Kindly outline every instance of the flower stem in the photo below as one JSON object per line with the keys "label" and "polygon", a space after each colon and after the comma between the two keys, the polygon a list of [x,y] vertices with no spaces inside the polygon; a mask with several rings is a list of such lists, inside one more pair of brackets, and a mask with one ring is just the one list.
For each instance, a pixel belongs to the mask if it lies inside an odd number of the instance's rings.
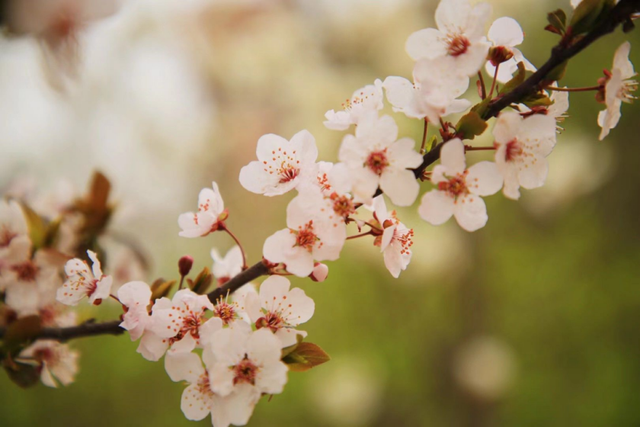
{"label": "flower stem", "polygon": [[597,91],[602,89],[602,86],[598,85],[598,86],[585,87],[575,88],[565,88],[550,86],[546,88],[552,91],[569,92],[576,92],[593,91]]}
{"label": "flower stem", "polygon": [[486,88],[482,72],[480,71],[478,71],[478,76],[480,84],[481,92],[481,99],[483,100],[487,98]]}
{"label": "flower stem", "polygon": [[465,145],[465,151],[478,151],[495,150],[495,148],[494,146],[472,147],[474,146]]}
{"label": "flower stem", "polygon": [[248,267],[246,260],[245,250],[244,249],[238,238],[227,228],[226,224],[222,224],[222,227],[224,231],[228,233],[230,237],[234,240],[240,249],[242,254],[243,264],[243,270],[247,269]]}
{"label": "flower stem", "polygon": [[360,234],[359,234],[347,237],[346,240],[357,239],[355,238],[363,237],[368,235],[372,235],[371,230]]}
{"label": "flower stem", "polygon": [[497,79],[497,77],[499,69],[500,64],[497,64],[495,68],[492,85],[488,96],[490,99],[492,96],[496,85]]}

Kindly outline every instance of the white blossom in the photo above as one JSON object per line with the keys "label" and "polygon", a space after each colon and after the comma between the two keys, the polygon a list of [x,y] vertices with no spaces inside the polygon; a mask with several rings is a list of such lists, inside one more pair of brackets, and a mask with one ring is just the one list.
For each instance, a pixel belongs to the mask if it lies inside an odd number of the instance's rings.
{"label": "white blossom", "polygon": [[213,248],[211,249],[210,253],[213,260],[212,272],[220,285],[231,279],[242,271],[243,261],[242,251],[239,246],[236,245],[230,249],[224,257],[220,255],[217,249]]}
{"label": "white blossom", "polygon": [[515,112],[504,112],[499,115],[493,130],[496,149],[495,159],[498,168],[504,179],[503,193],[507,198],[516,199],[520,197],[519,187],[530,189],[537,188],[543,185],[546,179],[548,171],[548,163],[546,158],[551,152],[556,142],[556,118],[550,115],[535,114],[526,118]]}
{"label": "white blossom", "polygon": [[413,33],[406,42],[406,51],[415,61],[424,58],[432,59],[444,57],[450,57],[454,59],[456,68],[460,73],[469,76],[475,74],[480,68],[485,59],[490,46],[485,37],[485,26],[491,14],[491,5],[482,2],[472,6],[468,0],[441,0],[436,10],[435,17],[438,29],[428,28]]}
{"label": "white blossom", "polygon": [[379,79],[375,79],[374,85],[368,85],[354,92],[352,98],[345,101],[342,106],[342,111],[329,110],[325,115],[326,120],[324,124],[328,129],[337,130],[346,130],[353,124],[357,124],[368,114],[382,109],[384,105],[383,102],[382,83]]}
{"label": "white blossom", "polygon": [[386,78],[383,84],[386,92],[387,100],[392,104],[394,112],[401,112],[411,118],[426,119],[433,123],[438,123],[440,118],[464,111],[471,105],[470,101],[457,98],[466,92],[469,85],[469,77],[459,74],[453,59],[449,58],[440,58],[438,59],[421,59],[415,65],[413,73],[414,83],[402,77],[392,76]]}
{"label": "white blossom", "polygon": [[268,196],[274,196],[283,194],[295,188],[302,180],[310,180],[316,173],[316,161],[318,152],[314,138],[306,129],[294,135],[289,141],[277,135],[269,134],[262,136],[258,141],[256,153],[258,160],[250,163],[241,169],[239,179],[242,186],[249,191]]}
{"label": "white blossom", "polygon": [[629,59],[630,44],[627,40],[616,51],[614,57],[613,66],[605,86],[605,95],[604,100],[606,105],[606,109],[601,111],[598,116],[598,124],[602,129],[599,138],[601,141],[609,134],[610,130],[617,126],[621,116],[620,108],[623,102],[627,103],[631,103],[636,97],[630,94],[637,89],[638,83],[631,79],[636,76],[633,65]]}
{"label": "white blossom", "polygon": [[495,163],[485,161],[480,162],[466,169],[465,150],[462,141],[457,138],[449,141],[443,146],[441,153],[441,164],[436,166],[433,171],[431,181],[438,187],[423,196],[419,209],[419,213],[422,218],[433,225],[439,225],[445,222],[453,215],[461,227],[468,231],[474,231],[484,226],[488,219],[485,203],[480,196],[486,196],[494,194],[501,188],[503,181]]}
{"label": "white blossom", "polygon": [[79,356],[79,353],[70,349],[68,345],[52,340],[39,340],[25,349],[20,353],[19,358],[25,358],[41,364],[40,371],[41,382],[49,387],[57,387],[59,383],[66,386],[72,383],[78,370],[77,360]]}
{"label": "white blossom", "polygon": [[[2,271],[3,266],[9,264],[15,264],[25,260],[29,257],[31,250],[31,242],[28,233],[28,226],[20,205],[15,201],[7,201],[3,199],[0,202],[0,276]],[[0,290],[3,288],[0,280]]]}
{"label": "white blossom", "polygon": [[199,196],[197,213],[190,212],[181,214],[178,219],[178,223],[182,230],[179,234],[181,236],[191,238],[204,236],[218,229],[221,223],[227,216],[224,206],[223,200],[221,196],[216,182],[212,182],[212,189],[205,188],[201,190]]}
{"label": "white blossom", "polygon": [[294,329],[300,324],[304,323],[312,317],[315,307],[313,300],[305,294],[303,290],[299,288],[290,289],[290,280],[280,276],[269,276],[260,287],[259,294],[248,294],[245,304],[250,318],[258,329],[264,328],[272,331],[282,342],[282,347],[287,347],[296,344],[296,335],[307,336],[306,332]]}
{"label": "white blossom", "polygon": [[93,263],[91,270],[85,261],[77,258],[68,261],[65,266],[65,271],[67,278],[62,287],[57,290],[57,300],[64,304],[75,306],[85,296],[89,298],[89,302],[95,305],[99,305],[103,300],[109,297],[112,284],[112,277],[103,274],[100,262],[97,257],[97,254],[89,250],[87,253]]}
{"label": "white blossom", "polygon": [[123,316],[123,320],[120,326],[129,331],[131,340],[134,341],[140,338],[146,329],[151,326],[151,319],[147,307],[150,303],[152,293],[148,284],[140,281],[132,281],[121,286],[118,290],[117,295],[119,300],[127,309]]}
{"label": "white blossom", "polygon": [[[519,62],[523,62],[525,69],[531,71],[536,71],[535,66],[525,58],[521,51],[514,47],[521,44],[524,40],[524,34],[520,25],[515,19],[508,17],[502,17],[495,20],[491,26],[488,33],[488,38],[493,44],[493,48],[492,52],[495,50],[498,57],[507,55],[512,57],[499,63],[497,78],[498,82],[505,83],[509,81],[517,70]],[[491,76],[495,75],[496,64],[491,60],[486,62],[485,68],[487,73]]]}
{"label": "white blossom", "polygon": [[339,154],[340,161],[345,163],[353,180],[352,192],[358,201],[369,202],[379,186],[397,206],[410,206],[415,200],[420,189],[413,172],[408,169],[418,167],[422,162],[422,156],[414,150],[415,142],[409,138],[397,139],[398,128],[394,120],[389,116],[384,116],[380,118],[372,117],[358,125],[355,136],[347,134],[343,140]]}
{"label": "white blossom", "polygon": [[414,230],[406,227],[403,223],[398,220],[394,211],[389,213],[385,204],[384,197],[381,195],[373,199],[374,216],[384,231],[382,235],[376,237],[375,244],[380,247],[386,267],[394,278],[398,278],[401,272],[407,268],[412,256],[411,246],[413,245]]}
{"label": "white blossom", "polygon": [[152,323],[149,329],[145,331],[139,344],[138,351],[147,359],[153,361],[159,360],[169,348],[170,353],[182,353],[189,352],[200,345],[201,328],[209,328],[218,329],[222,327],[221,320],[217,318],[205,319],[205,310],[213,310],[213,305],[206,295],[199,295],[188,289],[182,289],[175,293],[172,300],[161,298],[155,301],[152,311],[151,319]]}
{"label": "white blossom", "polygon": [[288,204],[287,211],[287,228],[276,232],[266,240],[263,249],[263,255],[269,262],[286,264],[287,271],[300,277],[306,277],[313,271],[314,261],[335,260],[339,257],[342,248],[346,239],[346,226],[342,217],[336,214],[333,209],[333,205],[325,199],[320,191],[314,187],[309,187],[306,192],[301,193]]}

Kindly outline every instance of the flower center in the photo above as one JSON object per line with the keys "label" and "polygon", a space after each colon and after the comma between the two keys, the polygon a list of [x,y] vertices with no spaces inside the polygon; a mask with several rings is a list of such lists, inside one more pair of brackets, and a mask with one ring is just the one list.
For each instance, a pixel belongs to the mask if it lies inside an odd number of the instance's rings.
{"label": "flower center", "polygon": [[259,318],[256,322],[256,329],[266,328],[264,327],[269,328],[274,334],[278,330],[284,327],[285,323],[279,313],[273,312],[269,312],[263,317]]}
{"label": "flower center", "polygon": [[523,155],[524,151],[521,145],[516,138],[506,144],[505,157],[505,161],[510,162],[508,161],[513,161],[517,158]]}
{"label": "flower center", "polygon": [[16,273],[18,280],[26,282],[31,282],[35,281],[38,271],[38,267],[31,261],[26,261],[23,263],[11,266],[11,269]]}
{"label": "flower center", "polygon": [[341,196],[334,192],[331,194],[330,198],[333,202],[333,209],[335,213],[344,218],[347,218],[351,214],[355,213],[355,208],[352,200],[350,197],[343,195]]}
{"label": "flower center", "polygon": [[411,249],[410,249],[413,244],[413,239],[414,233],[413,229],[408,229],[406,233],[400,233],[396,228],[394,235],[394,240],[400,242],[401,246],[400,254],[404,255],[409,253],[410,255]]}
{"label": "flower center", "polygon": [[219,317],[223,321],[224,325],[228,325],[229,323],[233,321],[236,316],[235,310],[233,306],[224,301],[220,300],[214,308],[214,316]]}
{"label": "flower center", "polygon": [[296,242],[294,246],[299,246],[305,249],[310,252],[312,251],[314,246],[321,239],[314,233],[313,226],[313,220],[312,220],[305,224],[304,228],[300,226],[297,231],[291,230],[296,236]]}
{"label": "flower center", "polygon": [[205,369],[205,371],[198,379],[197,384],[198,390],[200,394],[205,395],[211,397],[214,395],[213,391],[211,390],[209,376],[207,371]]}
{"label": "flower center", "polygon": [[443,181],[437,184],[440,191],[444,191],[448,192],[451,196],[456,197],[468,193],[466,182],[466,178],[467,170],[462,174],[458,174],[454,177],[450,178],[449,181]]}
{"label": "flower center", "polygon": [[[172,328],[176,335],[168,340],[172,344],[180,340],[189,334],[195,339],[199,340],[199,326],[201,325],[204,314],[204,308],[199,313],[195,312],[188,307],[184,308],[173,306],[174,313],[178,313],[178,319],[172,319],[172,326],[168,326],[168,328]],[[168,315],[173,317],[173,313]]]}
{"label": "flower center", "polygon": [[365,163],[365,166],[372,170],[376,175],[381,175],[386,167],[390,165],[386,154],[386,148],[385,150],[373,152],[370,154]]}
{"label": "flower center", "polygon": [[631,94],[636,90],[638,86],[638,82],[629,78],[628,80],[623,81],[616,97],[620,99],[624,102],[630,103],[637,98]]}
{"label": "flower center", "polygon": [[300,170],[288,164],[286,166],[284,161],[278,171],[280,178],[279,183],[286,183],[296,178],[299,174]]}
{"label": "flower center", "polygon": [[454,34],[452,35],[448,35],[447,42],[447,50],[450,56],[456,57],[465,53],[466,53],[471,43],[467,37],[461,34]]}
{"label": "flower center", "polygon": [[244,383],[255,384],[255,378],[259,370],[257,366],[245,356],[245,358],[239,363],[233,367],[233,369],[235,376],[233,381],[234,385],[240,383]]}

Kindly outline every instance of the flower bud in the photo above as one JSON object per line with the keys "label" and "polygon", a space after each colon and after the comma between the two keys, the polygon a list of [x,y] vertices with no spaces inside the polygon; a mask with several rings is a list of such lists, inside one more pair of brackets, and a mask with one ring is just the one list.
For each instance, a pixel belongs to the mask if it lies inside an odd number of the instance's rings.
{"label": "flower bud", "polygon": [[189,256],[190,255],[186,255],[182,257],[181,257],[178,263],[179,271],[180,275],[184,277],[188,275],[192,267],[194,262],[193,257]]}
{"label": "flower bud", "polygon": [[512,58],[514,54],[513,54],[512,50],[507,47],[503,46],[497,46],[493,47],[489,50],[488,59],[494,67],[495,67],[502,63],[507,61]]}
{"label": "flower bud", "polygon": [[315,263],[314,268],[312,272],[309,276],[313,281],[318,282],[323,282],[327,278],[329,271],[328,266],[324,264],[320,263]]}

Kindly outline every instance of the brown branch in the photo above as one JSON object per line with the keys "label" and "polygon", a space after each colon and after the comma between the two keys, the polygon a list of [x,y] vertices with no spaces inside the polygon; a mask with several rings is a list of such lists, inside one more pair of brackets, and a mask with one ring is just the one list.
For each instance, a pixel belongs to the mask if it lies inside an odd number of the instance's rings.
{"label": "brown branch", "polygon": [[[100,323],[87,322],[73,327],[55,328],[44,328],[32,339],[51,339],[63,342],[72,339],[106,334],[117,335],[123,334],[126,331],[120,327],[121,320],[116,320]],[[206,296],[214,303],[220,297],[232,293],[245,284],[263,275],[268,274],[269,269],[262,261],[243,271],[227,282],[221,287],[217,288]],[[6,332],[6,328],[0,328],[0,339],[3,338]]]}

